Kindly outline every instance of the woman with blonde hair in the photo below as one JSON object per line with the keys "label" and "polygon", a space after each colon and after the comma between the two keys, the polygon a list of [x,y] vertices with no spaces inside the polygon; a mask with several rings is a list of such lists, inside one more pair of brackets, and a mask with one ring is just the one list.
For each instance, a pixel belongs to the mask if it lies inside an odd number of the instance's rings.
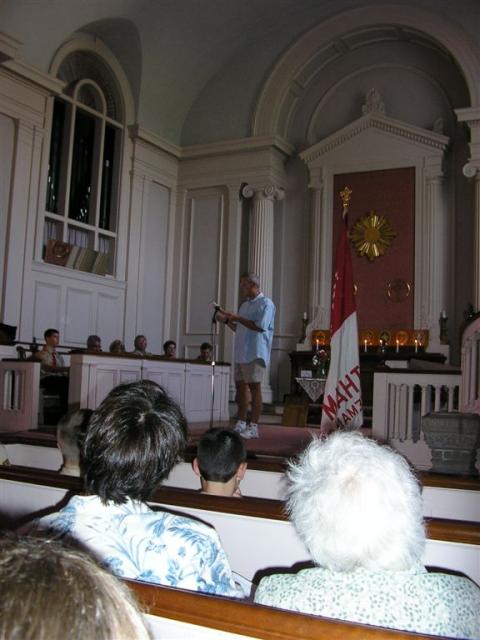
{"label": "woman with blonde hair", "polygon": [[0,639],[5,640],[63,640],[67,638],[71,640],[149,640],[151,636],[145,625],[142,615],[128,588],[83,553],[55,542],[33,538],[16,538],[8,536],[0,540]]}

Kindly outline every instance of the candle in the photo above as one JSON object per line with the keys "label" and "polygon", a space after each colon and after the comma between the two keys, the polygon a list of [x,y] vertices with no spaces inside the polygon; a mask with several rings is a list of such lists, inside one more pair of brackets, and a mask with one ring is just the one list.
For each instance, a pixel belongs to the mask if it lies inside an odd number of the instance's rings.
{"label": "candle", "polygon": [[316,347],[317,352],[319,350],[319,346],[320,342],[318,338],[315,341]]}
{"label": "candle", "polygon": [[306,320],[307,320],[307,313],[305,310],[303,313],[303,319]]}
{"label": "candle", "polygon": [[396,352],[399,353],[399,348],[400,344],[398,338],[396,341]]}
{"label": "candle", "polygon": [[415,353],[419,352],[418,351],[418,341],[416,338],[414,342],[415,344]]}
{"label": "candle", "polygon": [[367,350],[367,339],[364,339],[364,351],[366,354]]}

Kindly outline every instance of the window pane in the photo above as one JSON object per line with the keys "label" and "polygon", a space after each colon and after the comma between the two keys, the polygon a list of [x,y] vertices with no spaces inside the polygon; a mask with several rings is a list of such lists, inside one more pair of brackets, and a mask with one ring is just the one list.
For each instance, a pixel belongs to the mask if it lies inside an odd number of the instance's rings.
{"label": "window pane", "polygon": [[77,98],[79,102],[81,102],[87,106],[100,112],[104,112],[102,101],[97,89],[91,85],[83,85],[79,90]]}
{"label": "window pane", "polygon": [[100,257],[103,269],[103,273],[100,271],[96,271],[98,273],[113,275],[114,271],[115,249],[115,240],[110,237],[99,236],[99,240],[98,249],[100,253]]}
{"label": "window pane", "polygon": [[66,107],[62,101],[55,99],[54,104],[49,161],[49,165],[47,183],[46,206],[46,210],[54,213],[58,213],[58,200],[59,194],[60,172],[64,159],[64,155],[63,151],[64,147],[63,143],[65,116]]}
{"label": "window pane", "polygon": [[115,146],[117,134],[117,130],[112,126],[107,124],[105,130],[105,134],[102,173],[102,180],[99,223],[100,228],[109,230],[113,230],[113,216],[111,216],[112,206],[115,206],[115,200],[113,192],[115,165]]}
{"label": "window pane", "polygon": [[70,192],[70,198],[69,217],[80,222],[89,223],[89,213],[91,205],[93,157],[95,137],[95,119],[79,110],[77,110],[75,121],[75,127]]}

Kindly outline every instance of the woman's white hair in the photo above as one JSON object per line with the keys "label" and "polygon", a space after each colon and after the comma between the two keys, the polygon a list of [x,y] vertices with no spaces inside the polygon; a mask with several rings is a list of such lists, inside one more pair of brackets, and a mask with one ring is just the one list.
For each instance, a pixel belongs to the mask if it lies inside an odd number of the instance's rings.
{"label": "woman's white hair", "polygon": [[287,510],[298,533],[308,548],[315,563],[335,571],[349,571],[359,567],[374,570],[406,570],[420,562],[425,543],[425,531],[423,522],[421,489],[406,460],[389,448],[353,432],[337,432],[324,441],[315,437],[296,463],[291,461],[287,474]]}

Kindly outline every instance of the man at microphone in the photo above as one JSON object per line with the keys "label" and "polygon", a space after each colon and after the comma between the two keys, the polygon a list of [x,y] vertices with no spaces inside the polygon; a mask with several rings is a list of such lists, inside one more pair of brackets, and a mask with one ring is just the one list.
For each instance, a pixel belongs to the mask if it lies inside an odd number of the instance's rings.
{"label": "man at microphone", "polygon": [[[237,392],[238,419],[234,430],[244,438],[258,438],[258,422],[262,408],[262,398],[261,387],[267,365],[269,364],[274,330],[275,304],[261,292],[259,278],[255,273],[250,272],[242,275],[240,279],[240,290],[243,301],[237,314],[220,309],[217,313],[218,320],[225,323],[230,329],[236,333],[234,354],[235,362],[235,380]],[[249,389],[251,396],[251,421],[247,424],[248,396]]]}

